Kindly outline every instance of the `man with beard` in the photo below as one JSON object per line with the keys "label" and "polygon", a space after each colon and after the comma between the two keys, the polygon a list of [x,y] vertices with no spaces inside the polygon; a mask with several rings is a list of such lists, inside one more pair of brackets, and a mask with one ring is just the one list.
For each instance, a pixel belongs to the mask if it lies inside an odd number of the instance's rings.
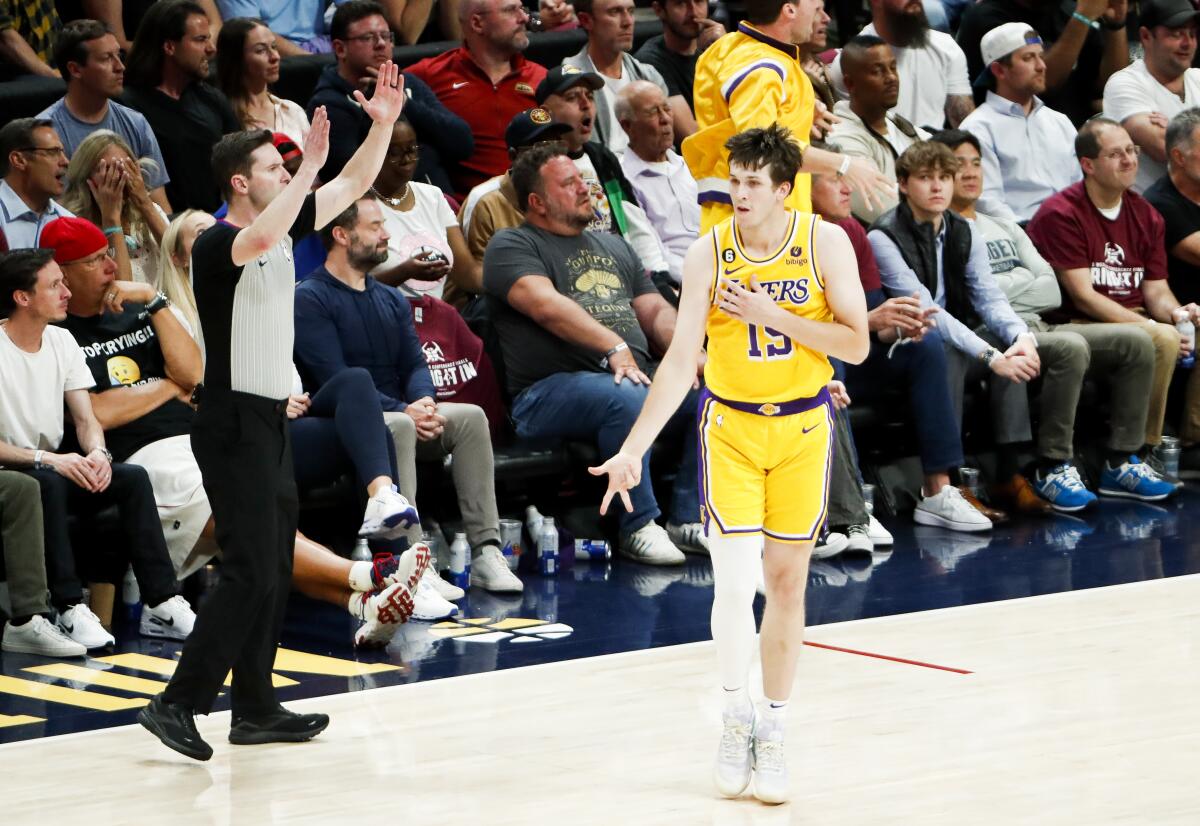
{"label": "man with beard", "polygon": [[210,21],[203,8],[191,0],[171,0],[153,4],[144,16],[125,64],[126,98],[130,105],[145,116],[157,139],[169,177],[165,196],[175,208],[198,208],[212,213],[223,202],[210,162],[213,148],[223,135],[242,128],[225,95],[205,82],[215,50]]}
{"label": "man with beard", "polygon": [[440,461],[451,455],[451,470],[467,537],[472,549],[471,583],[491,591],[520,593],[522,582],[509,570],[500,550],[499,518],[496,505],[494,463],[488,420],[482,408],[473,404],[437,402],[434,382],[414,324],[412,307],[400,291],[383,285],[367,274],[387,259],[389,237],[378,201],[370,194],[358,198],[322,230],[321,237],[327,252],[326,265],[301,282],[296,291],[295,323],[304,333],[295,343],[296,362],[309,390],[317,390],[347,368],[363,367],[371,374],[394,445],[402,495],[415,502],[416,459]]}
{"label": "man with beard", "polygon": [[1046,106],[1038,96],[1045,88],[1046,69],[1042,41],[1037,32],[1020,23],[1007,23],[987,33],[980,47],[996,90],[989,91],[986,101],[962,122],[962,128],[980,139],[985,187],[977,209],[993,217],[1020,223],[1028,222],[1047,198],[1081,179],[1082,173],[1072,157],[1076,129],[1065,115]]}
{"label": "man with beard", "polygon": [[[484,258],[484,285],[499,339],[517,435],[531,439],[583,439],[596,442],[601,455],[613,455],[642,409],[652,374],[651,348],[665,353],[674,333],[676,313],[647,277],[626,241],[607,233],[587,231],[593,217],[589,187],[561,146],[549,145],[532,148],[515,159],[511,178],[527,223],[496,233]],[[619,553],[642,563],[657,565],[683,565],[683,549],[706,553],[708,548],[700,518],[696,418],[697,394],[693,391],[671,418],[673,428],[685,435],[666,531],[655,520],[662,514],[651,485],[648,454],[643,460],[641,482],[629,491],[634,507],[620,514]]]}
{"label": "man with beard", "polygon": [[[956,39],[967,57],[969,77],[978,78],[986,67],[979,49],[983,35],[1004,23],[1019,22],[1038,32],[1045,39],[1046,91],[1043,97],[1048,105],[1066,114],[1077,127],[1096,112],[1104,85],[1111,75],[1130,64],[1126,28],[1127,0],[1078,0],[1075,4],[1045,0],[981,0],[965,9]],[[983,88],[975,88],[975,101],[982,104],[985,96]]]}
{"label": "man with beard", "polygon": [[663,25],[663,33],[646,41],[635,55],[636,59],[657,69],[666,83],[668,96],[681,96],[693,112],[693,91],[696,62],[700,54],[726,32],[723,24],[708,18],[708,0],[653,0],[652,9]]}
{"label": "man with beard", "polygon": [[813,86],[801,65],[801,45],[814,36],[814,21],[820,13],[822,0],[746,0],[746,16],[735,31],[717,41],[697,62],[694,100],[699,131],[684,140],[681,152],[698,184],[702,233],[733,215],[729,188],[727,140],[745,130],[779,123],[802,145],[801,173],[787,195],[787,207],[799,212],[810,212],[810,174],[836,174],[869,199],[894,190],[894,184],[867,161],[809,146],[805,142],[812,135],[816,106]]}
{"label": "man with beard", "polygon": [[[814,15],[812,32],[808,40],[799,44],[801,65],[811,82],[817,99],[827,112],[831,112],[837,100],[828,66],[820,57],[821,53],[826,51],[828,43],[827,34],[830,17],[821,1]],[[820,123],[815,125],[813,139],[825,139],[832,124]],[[820,134],[815,134],[818,129]]]}
{"label": "man with beard", "polygon": [[1104,113],[1121,123],[1142,151],[1134,191],[1142,195],[1168,170],[1165,137],[1168,121],[1182,110],[1200,105],[1200,69],[1191,67],[1196,52],[1199,11],[1187,0],[1148,0],[1142,3],[1138,32],[1145,56],[1111,76],[1104,88]]}
{"label": "man with beard", "polygon": [[[890,46],[880,38],[860,34],[845,45],[840,58],[845,83],[849,93],[849,101],[838,101],[833,111],[839,122],[834,126],[831,138],[846,154],[868,159],[884,174],[895,177],[895,160],[913,143],[927,138],[929,134],[894,112],[899,92],[899,81],[896,58]],[[854,216],[868,225],[885,212],[897,206],[898,198],[895,194],[880,195],[878,204],[869,204],[859,191],[851,195]]]}
{"label": "man with beard", "polygon": [[493,176],[502,175],[508,167],[508,155],[503,133],[513,116],[533,106],[536,87],[547,74],[543,67],[524,58],[522,52],[530,45],[526,27],[529,17],[519,0],[465,0],[459,8],[459,17],[463,32],[463,46],[420,61],[408,67],[408,73],[426,82],[443,105],[468,123],[475,138],[475,151],[449,171],[456,195],[461,200],[476,186]]}
{"label": "man with beard", "polygon": [[[890,45],[895,53],[900,86],[896,111],[916,126],[937,129],[947,120],[951,126],[957,126],[974,108],[965,55],[950,35],[930,29],[921,0],[871,0],[872,21],[860,34],[878,36]],[[832,74],[840,98],[848,97],[839,60],[832,64]]]}

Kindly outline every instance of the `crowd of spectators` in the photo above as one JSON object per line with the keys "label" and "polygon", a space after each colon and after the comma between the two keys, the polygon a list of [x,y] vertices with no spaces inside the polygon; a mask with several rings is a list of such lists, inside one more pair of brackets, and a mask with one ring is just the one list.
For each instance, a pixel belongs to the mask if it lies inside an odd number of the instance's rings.
{"label": "crowd of spectators", "polygon": [[[850,235],[870,310],[871,353],[861,365],[835,365],[836,451],[828,522],[817,555],[866,550],[891,538],[865,506],[847,405],[905,399],[923,471],[913,518],[958,531],[985,531],[1011,515],[1084,510],[1099,494],[1161,500],[1183,485],[1163,465],[1163,434],[1182,440],[1181,472],[1200,471],[1200,379],[1190,366],[1200,306],[1200,69],[1194,68],[1200,14],[1189,0],[976,1],[870,0],[831,24],[819,0],[746,0],[742,22],[700,0],[653,0],[643,19],[661,21],[661,33],[635,45],[634,0],[439,0],[166,1],[101,3],[103,18],[62,21],[52,0],[0,0],[0,77],[61,76],[66,94],[37,114],[0,130],[0,262],[0,495],[13,616],[5,627],[3,649],[70,657],[112,638],[82,598],[83,582],[113,573],[77,570],[66,515],[85,523],[107,504],[118,505],[125,552],[145,596],[142,633],[182,638],[193,620],[178,584],[216,553],[211,512],[188,439],[207,349],[191,278],[193,244],[249,196],[252,175],[293,175],[303,161],[312,122],[332,126],[320,181],[364,179],[358,200],[324,227],[287,246],[296,279],[295,387],[287,402],[301,490],[350,476],[361,490],[375,560],[353,563],[297,533],[294,586],[363,620],[358,644],[387,642],[386,604],[397,540],[419,541],[419,525],[391,533],[375,524],[389,494],[418,500],[416,461],[446,459],[472,554],[470,586],[512,594],[523,587],[501,556],[493,446],[509,441],[585,440],[607,455],[623,442],[672,335],[685,252],[723,207],[713,132],[768,105],[784,116],[799,98],[815,101],[805,148],[821,161],[798,180],[790,205],[805,204]],[[688,397],[657,460],[669,465],[673,486],[656,492],[648,461],[617,527],[619,553],[642,564],[673,565],[706,550],[696,474],[695,398]],[[405,102],[379,173],[369,185],[352,160],[374,123],[365,103],[382,65],[412,44],[443,38],[462,45],[402,66]],[[997,461],[988,497],[962,486],[964,399],[982,387]],[[1098,467],[1086,469],[1075,437],[1086,380],[1100,385],[1109,422]],[[276,94],[289,56],[330,54],[306,101]],[[524,56],[541,31],[579,29],[581,49],[545,67]],[[728,55],[734,30],[753,39],[758,61],[724,85],[704,53]],[[446,617],[464,592],[430,572],[418,593],[417,618]],[[244,167],[215,164],[213,150],[237,133],[255,162]],[[816,8],[804,30],[777,36],[795,5]]]}

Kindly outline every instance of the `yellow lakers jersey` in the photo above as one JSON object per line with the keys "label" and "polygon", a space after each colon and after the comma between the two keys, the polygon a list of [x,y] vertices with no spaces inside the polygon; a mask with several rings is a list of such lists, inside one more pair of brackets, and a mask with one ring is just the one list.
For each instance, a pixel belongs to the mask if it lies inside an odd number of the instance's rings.
{"label": "yellow lakers jersey", "polygon": [[[797,46],[775,40],[743,22],[736,31],[723,36],[702,54],[696,64],[693,97],[698,131],[683,141],[682,152],[692,174],[698,183],[702,233],[732,215],[729,198],[727,151],[723,146],[729,137],[751,128],[768,126],[777,122],[790,130],[802,149],[808,145],[814,117],[815,95],[811,82],[799,63],[800,54]],[[788,207],[801,212],[811,212],[811,176],[801,172],[786,203]]]}
{"label": "yellow lakers jersey", "polygon": [[721,222],[709,232],[717,262],[709,290],[710,307],[706,328],[708,340],[704,374],[707,387],[717,397],[733,401],[778,403],[814,396],[830,381],[833,371],[826,355],[804,346],[770,326],[750,325],[723,312],[717,305],[717,286],[722,278],[748,285],[752,275],[779,305],[800,316],[825,323],[834,320],[826,301],[823,282],[814,250],[814,239],[819,216],[789,210],[790,230],[774,254],[760,261],[752,258],[742,249],[734,218]]}

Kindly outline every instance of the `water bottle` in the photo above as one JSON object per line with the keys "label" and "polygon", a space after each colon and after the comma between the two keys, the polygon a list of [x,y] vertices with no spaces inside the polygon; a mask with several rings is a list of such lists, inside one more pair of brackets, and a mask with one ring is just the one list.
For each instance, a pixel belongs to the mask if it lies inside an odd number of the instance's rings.
{"label": "water bottle", "polygon": [[541,532],[544,519],[543,515],[537,510],[536,506],[531,505],[526,508],[525,525],[533,545],[537,545]]}
{"label": "water bottle", "polygon": [[471,550],[465,532],[456,532],[450,548],[450,571],[453,584],[465,590],[469,587]]}
{"label": "water bottle", "polygon": [[537,542],[539,571],[544,576],[557,576],[559,541],[558,534],[553,517],[544,517],[541,526],[541,530]]}
{"label": "water bottle", "polygon": [[122,586],[122,601],[126,617],[131,622],[139,620],[142,608],[140,590],[131,564],[124,575]]}
{"label": "water bottle", "polygon": [[352,562],[365,561],[371,561],[373,558],[367,538],[361,537],[357,539],[354,549],[349,557]]}
{"label": "water bottle", "polygon": [[1195,328],[1193,322],[1188,318],[1177,322],[1175,326],[1181,338],[1191,342],[1192,348],[1188,354],[1179,358],[1178,363],[1178,367],[1189,368],[1193,367],[1195,360]]}

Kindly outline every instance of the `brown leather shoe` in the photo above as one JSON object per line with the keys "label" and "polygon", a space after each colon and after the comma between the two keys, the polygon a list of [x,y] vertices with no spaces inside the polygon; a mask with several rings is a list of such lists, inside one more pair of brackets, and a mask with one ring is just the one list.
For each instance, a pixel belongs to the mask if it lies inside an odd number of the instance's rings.
{"label": "brown leather shoe", "polygon": [[1044,499],[1037,494],[1028,480],[1020,473],[1013,475],[1008,482],[993,486],[992,495],[994,500],[1002,503],[1011,510],[1019,514],[1044,516],[1053,514],[1054,510],[1050,502]]}
{"label": "brown leather shoe", "polygon": [[958,486],[958,489],[966,501],[995,524],[1003,523],[1008,521],[1009,517],[1006,512],[987,506],[974,495],[969,489],[964,486]]}

